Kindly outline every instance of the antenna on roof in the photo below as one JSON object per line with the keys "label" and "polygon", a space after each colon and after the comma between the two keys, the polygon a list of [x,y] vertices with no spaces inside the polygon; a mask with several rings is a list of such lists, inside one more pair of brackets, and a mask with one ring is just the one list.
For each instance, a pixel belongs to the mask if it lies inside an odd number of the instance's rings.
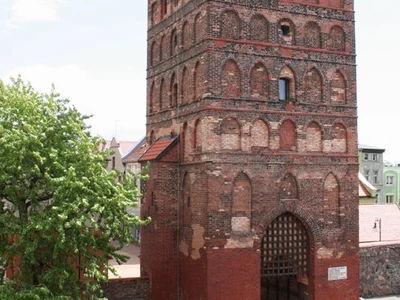
{"label": "antenna on roof", "polygon": [[118,124],[119,120],[115,120],[115,127],[114,136],[117,140],[118,136]]}

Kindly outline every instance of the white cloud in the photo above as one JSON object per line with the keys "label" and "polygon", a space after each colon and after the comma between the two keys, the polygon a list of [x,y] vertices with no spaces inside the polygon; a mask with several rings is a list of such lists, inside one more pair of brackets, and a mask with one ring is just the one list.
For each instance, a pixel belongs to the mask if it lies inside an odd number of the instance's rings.
{"label": "white cloud", "polygon": [[11,9],[11,16],[8,21],[9,25],[13,25],[17,23],[29,22],[34,21],[53,21],[58,20],[58,13],[59,5],[65,2],[65,0],[14,0]]}
{"label": "white cloud", "polygon": [[92,127],[92,133],[100,135],[107,139],[111,139],[114,135],[121,140],[138,140],[145,135],[145,107],[146,103],[145,86],[145,80],[129,78],[123,79],[106,78],[97,80],[95,75],[74,64],[58,66],[36,65],[24,67],[19,67],[15,68],[8,73],[7,78],[21,76],[24,81],[30,81],[33,87],[40,92],[49,92],[51,89],[51,84],[54,83],[56,91],[60,93],[62,98],[68,98],[75,107],[81,112],[88,115],[94,115],[88,122]]}

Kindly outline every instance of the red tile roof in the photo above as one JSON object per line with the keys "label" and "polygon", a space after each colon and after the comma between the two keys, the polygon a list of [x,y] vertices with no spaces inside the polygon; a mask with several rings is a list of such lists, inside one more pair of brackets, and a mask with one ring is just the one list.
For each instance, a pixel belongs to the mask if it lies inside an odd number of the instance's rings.
{"label": "red tile roof", "polygon": [[134,163],[138,162],[139,158],[145,153],[148,148],[147,144],[146,143],[146,138],[143,138],[142,140],[123,157],[123,162],[126,163]]}
{"label": "red tile roof", "polygon": [[123,156],[125,155],[136,146],[138,142],[134,141],[119,141],[119,148],[121,149],[122,155]]}
{"label": "red tile roof", "polygon": [[140,157],[138,161],[149,161],[157,159],[165,150],[175,142],[177,138],[175,136],[174,138],[168,139],[162,139],[158,140]]}

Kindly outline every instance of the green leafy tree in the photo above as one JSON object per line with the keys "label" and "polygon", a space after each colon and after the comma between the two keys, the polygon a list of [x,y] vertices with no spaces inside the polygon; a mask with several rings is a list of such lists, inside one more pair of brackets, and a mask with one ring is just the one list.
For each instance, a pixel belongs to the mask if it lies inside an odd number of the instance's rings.
{"label": "green leafy tree", "polygon": [[93,298],[101,292],[100,283],[107,279],[107,271],[113,268],[107,263],[112,257],[121,263],[127,259],[116,252],[131,240],[131,228],[145,223],[135,216],[126,213],[127,207],[134,207],[139,194],[135,184],[137,179],[128,174],[121,184],[116,182],[117,172],[106,172],[105,165],[109,152],[100,150],[100,145],[105,142],[100,138],[91,135],[85,122],[90,117],[80,114],[66,99],[61,99],[54,89],[48,94],[39,93],[28,83],[24,83],[20,77],[7,85],[0,81],[0,261],[3,270],[7,265],[15,271],[15,289],[31,289],[35,287],[45,286],[55,296],[66,295],[74,299]]}

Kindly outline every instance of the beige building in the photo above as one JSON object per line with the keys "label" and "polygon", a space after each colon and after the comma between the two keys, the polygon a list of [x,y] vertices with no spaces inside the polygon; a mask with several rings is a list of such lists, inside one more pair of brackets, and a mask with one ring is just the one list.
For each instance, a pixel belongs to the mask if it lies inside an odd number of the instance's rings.
{"label": "beige building", "polygon": [[[139,152],[144,151],[145,145],[144,138],[140,142],[128,141],[118,141],[115,137],[110,141],[106,141],[104,148],[104,150],[109,148],[112,152],[108,159],[107,170],[109,171],[116,170],[120,172],[120,176],[118,177],[118,181],[122,180],[122,176],[128,171],[132,171],[136,173],[140,171],[140,164],[137,163],[137,157],[142,156],[136,153]],[[140,216],[140,199],[138,199],[138,207],[131,207],[127,209],[127,213],[137,215],[135,216]],[[139,230],[135,228],[132,228],[132,236],[137,239],[139,239]],[[140,182],[138,182],[138,188],[140,188]]]}

